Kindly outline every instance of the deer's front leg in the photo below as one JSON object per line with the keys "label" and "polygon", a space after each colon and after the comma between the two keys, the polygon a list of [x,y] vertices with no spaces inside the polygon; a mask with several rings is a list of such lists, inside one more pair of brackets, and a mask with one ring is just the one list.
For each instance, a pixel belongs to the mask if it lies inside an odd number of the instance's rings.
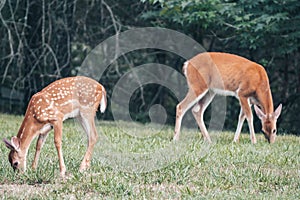
{"label": "deer's front leg", "polygon": [[52,127],[50,124],[46,124],[40,131],[40,134],[37,141],[36,146],[36,150],[34,159],[32,164],[32,168],[35,169],[37,168],[39,158],[40,154],[40,152],[48,135],[49,131],[53,128]]}
{"label": "deer's front leg", "polygon": [[238,122],[237,128],[234,136],[234,142],[239,142],[239,139],[240,135],[243,125],[244,121],[246,117],[246,115],[244,113],[242,108],[241,107],[240,112]]}
{"label": "deer's front leg", "polygon": [[37,141],[36,146],[36,150],[34,158],[32,165],[32,168],[35,169],[37,168],[38,162],[40,156],[40,152],[46,139],[48,135],[48,132],[44,134],[40,134]]}
{"label": "deer's front leg", "polygon": [[248,124],[250,132],[250,136],[252,144],[256,144],[257,141],[256,140],[254,129],[253,122],[253,116],[251,110],[250,104],[248,100],[248,98],[242,97],[240,97],[240,101],[241,107],[242,109],[244,114],[245,114]]}
{"label": "deer's front leg", "polygon": [[63,178],[65,177],[66,169],[63,157],[62,148],[62,120],[58,120],[53,123],[54,133],[54,141],[57,151],[59,159],[60,173]]}

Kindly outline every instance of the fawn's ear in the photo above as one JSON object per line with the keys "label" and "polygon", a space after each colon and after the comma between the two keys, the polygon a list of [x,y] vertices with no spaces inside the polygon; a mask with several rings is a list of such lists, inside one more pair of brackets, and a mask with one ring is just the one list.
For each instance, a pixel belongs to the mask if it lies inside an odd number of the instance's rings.
{"label": "fawn's ear", "polygon": [[5,142],[6,147],[10,149],[10,150],[19,151],[20,149],[20,142],[19,138],[18,138],[15,136],[14,135],[11,139],[11,141],[7,140],[8,139],[3,139],[4,144]]}
{"label": "fawn's ear", "polygon": [[280,115],[282,110],[282,104],[280,104],[276,109],[274,113],[275,115],[276,120]]}
{"label": "fawn's ear", "polygon": [[8,149],[13,150],[14,150],[14,148],[11,143],[10,141],[5,138],[4,137],[3,141]]}
{"label": "fawn's ear", "polygon": [[262,119],[261,120],[266,118],[266,116],[258,106],[254,105],[254,109],[256,113],[256,115],[260,118],[258,119]]}

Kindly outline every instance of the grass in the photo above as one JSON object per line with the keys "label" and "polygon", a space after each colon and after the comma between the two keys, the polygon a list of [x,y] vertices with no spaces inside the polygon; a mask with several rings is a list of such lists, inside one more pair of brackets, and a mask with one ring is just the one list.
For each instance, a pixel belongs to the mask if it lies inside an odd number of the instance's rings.
{"label": "grass", "polygon": [[[201,138],[197,130],[183,130],[180,142],[175,143],[170,141],[173,134],[173,127],[164,127],[161,131],[156,127],[144,127],[122,122],[98,122],[99,141],[96,147],[91,168],[82,174],[78,172],[79,166],[86,150],[86,138],[79,126],[72,120],[64,123],[63,151],[69,177],[65,180],[60,179],[57,156],[53,141],[53,133],[50,134],[42,151],[39,165],[36,171],[30,170],[30,164],[33,159],[35,144],[35,139],[30,147],[27,164],[28,168],[25,174],[15,174],[9,164],[7,158],[8,150],[4,144],[0,145],[1,157],[0,166],[0,193],[3,199],[104,199],[233,199],[300,199],[300,138],[292,135],[279,135],[275,144],[270,145],[266,142],[261,134],[257,134],[258,144],[252,146],[248,134],[242,134],[238,144],[232,143],[233,137],[233,132],[210,133],[215,143],[209,146]],[[17,133],[20,124],[23,118],[18,116],[0,114],[0,123],[1,137],[9,138]]]}

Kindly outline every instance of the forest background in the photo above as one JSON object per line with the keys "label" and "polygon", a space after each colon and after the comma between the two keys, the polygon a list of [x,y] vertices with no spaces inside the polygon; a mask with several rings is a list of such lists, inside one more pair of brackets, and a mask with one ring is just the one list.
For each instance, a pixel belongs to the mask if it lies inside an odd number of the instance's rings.
{"label": "forest background", "polygon": [[[244,0],[130,0],[123,1],[113,0],[109,1],[95,0],[2,0],[0,4],[0,97],[0,111],[5,113],[24,114],[28,102],[31,96],[50,83],[63,77],[76,75],[83,61],[90,51],[107,38],[131,29],[141,27],[162,27],[178,31],[189,36],[199,43],[208,51],[218,51],[232,53],[243,56],[264,66],[269,76],[275,106],[283,103],[283,112],[278,121],[279,133],[299,134],[300,122],[300,69],[299,65],[300,57],[300,0],[287,0],[283,1],[267,0],[250,1]],[[110,99],[115,84],[124,74],[132,68],[147,63],[161,63],[169,66],[181,73],[182,64],[185,60],[177,55],[158,49],[144,49],[131,52],[117,59],[106,71],[99,81],[104,85]],[[150,120],[148,112],[152,105],[159,104],[164,106],[168,113],[167,123],[173,126],[175,118],[175,108],[178,101],[168,89],[160,85],[155,84],[143,85],[133,93],[131,98],[130,113],[134,121],[146,123]],[[232,98],[228,98],[226,120],[224,128],[228,130],[234,130],[236,126],[239,112],[238,101]],[[101,118],[107,120],[113,120],[110,105],[107,111]],[[255,117],[255,124],[256,128],[260,126],[259,120]]]}

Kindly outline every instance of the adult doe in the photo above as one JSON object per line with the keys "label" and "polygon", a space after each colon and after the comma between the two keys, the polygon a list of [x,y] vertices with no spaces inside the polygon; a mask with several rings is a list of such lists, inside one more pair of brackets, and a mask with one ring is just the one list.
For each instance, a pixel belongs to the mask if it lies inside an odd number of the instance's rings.
{"label": "adult doe", "polygon": [[218,53],[212,52],[210,53],[201,53],[184,63],[183,72],[187,80],[189,89],[185,98],[177,105],[176,114],[176,120],[174,140],[178,140],[179,138],[182,119],[187,110],[194,106],[192,112],[204,138],[210,142],[211,140],[204,123],[203,119],[203,115],[206,109],[216,94],[235,96],[239,101],[241,106],[238,123],[234,138],[235,143],[238,141],[244,120],[247,119],[248,124],[250,131],[250,137],[253,144],[257,143],[253,125],[253,118],[250,105],[254,104],[254,110],[261,121],[264,134],[269,143],[275,142],[276,134],[276,123],[282,109],[281,103],[276,110],[273,109],[273,102],[267,74],[262,66],[245,58],[236,55],[225,53]]}

